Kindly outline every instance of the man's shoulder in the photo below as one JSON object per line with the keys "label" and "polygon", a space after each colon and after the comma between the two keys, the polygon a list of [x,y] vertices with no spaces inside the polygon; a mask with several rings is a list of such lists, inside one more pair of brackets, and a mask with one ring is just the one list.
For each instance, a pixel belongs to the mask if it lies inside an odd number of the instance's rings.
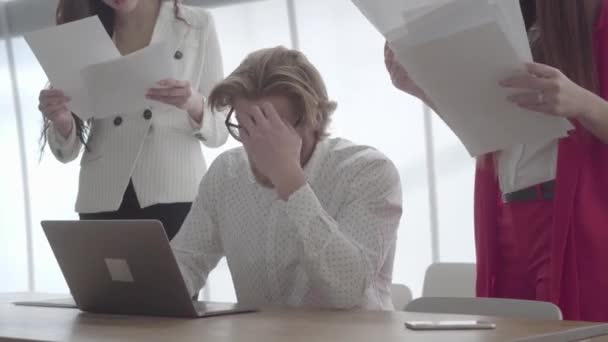
{"label": "man's shoulder", "polygon": [[236,176],[238,173],[238,171],[243,171],[245,167],[249,167],[247,157],[245,151],[241,146],[236,148],[230,149],[222,153],[215,158],[208,170],[208,174],[216,177],[220,176],[224,177],[229,176]]}
{"label": "man's shoulder", "polygon": [[323,163],[329,167],[335,168],[340,171],[359,172],[363,169],[376,165],[392,168],[396,168],[391,160],[383,153],[376,148],[366,145],[357,144],[343,138],[332,138],[322,142],[325,146],[325,157]]}

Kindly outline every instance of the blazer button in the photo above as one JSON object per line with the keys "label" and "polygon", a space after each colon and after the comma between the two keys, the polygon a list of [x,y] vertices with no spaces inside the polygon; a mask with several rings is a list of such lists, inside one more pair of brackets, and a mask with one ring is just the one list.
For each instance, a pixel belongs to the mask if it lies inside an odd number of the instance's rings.
{"label": "blazer button", "polygon": [[123,120],[122,119],[120,116],[119,116],[115,117],[115,118],[113,122],[115,126],[119,126],[121,125]]}
{"label": "blazer button", "polygon": [[198,139],[202,141],[206,141],[206,138],[200,133],[196,133],[194,136]]}
{"label": "blazer button", "polygon": [[152,117],[152,111],[150,109],[146,109],[143,114],[143,116],[145,119],[146,120],[150,120]]}
{"label": "blazer button", "polygon": [[174,58],[177,60],[181,60],[183,57],[183,53],[179,50],[177,50],[174,55]]}

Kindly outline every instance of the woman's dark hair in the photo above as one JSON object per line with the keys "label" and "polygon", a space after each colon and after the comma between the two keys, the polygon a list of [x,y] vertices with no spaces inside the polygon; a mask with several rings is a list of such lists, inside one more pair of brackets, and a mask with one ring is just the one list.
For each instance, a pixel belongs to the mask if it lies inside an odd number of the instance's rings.
{"label": "woman's dark hair", "polygon": [[[98,15],[109,36],[112,37],[113,35],[115,16],[113,9],[107,5],[101,0],[60,0],[56,12],[56,22],[58,25],[82,19],[91,16]],[[180,16],[178,2],[178,0],[172,0],[174,4],[174,14],[177,19],[183,20]],[[141,0],[145,2],[150,0]]]}
{"label": "woman's dark hair", "polygon": [[[108,35],[112,37],[114,33],[115,13],[113,9],[107,5],[101,0],[60,0],[57,7],[56,14],[56,24],[59,25],[83,19],[88,17],[98,15]],[[88,131],[88,123],[84,121],[72,113],[75,123],[76,135],[86,148],[87,135]],[[43,151],[47,141],[47,135],[50,124],[50,120],[44,117],[43,127],[40,139],[41,151]],[[179,0],[172,0],[174,4],[174,15],[178,20],[185,21],[180,15]],[[143,1],[150,1],[148,0],[140,0]]]}
{"label": "woman's dark hair", "polygon": [[535,0],[536,4],[535,8],[536,14],[535,27],[538,31],[538,42],[532,45],[535,58],[538,62],[550,65],[562,71],[566,76],[579,85],[595,93],[599,93],[599,82],[594,51],[594,41],[595,21],[598,15],[590,19],[588,14],[602,7],[590,8],[590,6],[599,6],[593,2],[578,0]]}
{"label": "woman's dark hair", "polygon": [[526,31],[529,31],[535,22],[536,20],[536,5],[535,0],[520,0],[520,5],[525,23]]}

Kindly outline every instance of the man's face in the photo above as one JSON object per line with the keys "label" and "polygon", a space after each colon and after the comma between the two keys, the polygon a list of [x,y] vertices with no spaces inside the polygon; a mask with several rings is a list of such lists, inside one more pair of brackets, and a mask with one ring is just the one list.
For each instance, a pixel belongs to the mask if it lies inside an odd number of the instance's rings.
{"label": "man's face", "polygon": [[[267,96],[256,99],[239,98],[235,99],[233,107],[234,111],[233,115],[237,121],[244,116],[250,114],[255,106],[260,107],[264,103],[268,103],[272,105],[283,122],[287,125],[295,129],[297,133],[302,139],[302,155],[308,155],[311,143],[314,150],[314,142],[311,141],[311,137],[314,137],[314,129],[308,127],[303,123],[297,124],[302,121],[302,114],[298,113],[294,110],[295,106],[291,102],[287,96]],[[266,175],[262,174],[251,159],[253,158],[249,158],[251,169],[258,183],[267,187],[272,187],[271,183]]]}

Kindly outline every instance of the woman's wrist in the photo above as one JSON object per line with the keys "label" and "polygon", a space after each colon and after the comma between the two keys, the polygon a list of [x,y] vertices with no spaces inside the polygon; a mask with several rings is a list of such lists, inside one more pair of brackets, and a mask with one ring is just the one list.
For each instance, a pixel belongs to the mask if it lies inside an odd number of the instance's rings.
{"label": "woman's wrist", "polygon": [[600,97],[593,93],[587,91],[586,95],[583,100],[583,107],[576,119],[592,124],[598,122],[603,116],[608,114],[608,103]]}
{"label": "woman's wrist", "polygon": [[188,113],[193,120],[198,123],[201,123],[204,115],[205,100],[204,96],[199,93],[200,92],[193,91],[192,96],[191,96],[187,110]]}
{"label": "woman's wrist", "polygon": [[59,115],[54,118],[52,122],[54,128],[60,135],[66,139],[70,136],[74,125],[74,121],[72,118],[71,113],[67,115]]}

